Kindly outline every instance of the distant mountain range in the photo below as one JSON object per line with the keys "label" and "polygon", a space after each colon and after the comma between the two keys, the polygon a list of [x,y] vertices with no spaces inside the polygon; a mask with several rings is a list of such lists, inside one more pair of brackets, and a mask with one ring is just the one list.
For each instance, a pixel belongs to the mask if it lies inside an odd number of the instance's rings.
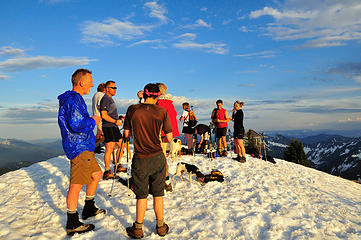
{"label": "distant mountain range", "polygon": [[[319,134],[314,136],[309,136],[297,139],[302,142],[307,156],[311,162],[311,166],[316,169],[338,176],[340,176],[352,180],[361,179],[361,137],[347,137],[336,135]],[[266,138],[267,148],[268,153],[274,157],[284,159],[283,153],[286,148],[293,139],[282,135],[277,135]]]}
{"label": "distant mountain range", "polygon": [[26,142],[21,140],[13,139],[6,139],[0,138],[0,175],[20,168],[25,167],[37,162],[49,159],[50,158],[64,154],[61,143],[61,140],[57,140],[52,142],[46,142],[34,144]]}

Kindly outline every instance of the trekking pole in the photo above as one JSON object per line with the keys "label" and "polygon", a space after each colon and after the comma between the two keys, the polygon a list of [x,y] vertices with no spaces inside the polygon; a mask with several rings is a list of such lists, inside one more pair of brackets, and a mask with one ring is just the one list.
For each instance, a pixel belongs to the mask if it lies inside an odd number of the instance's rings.
{"label": "trekking pole", "polygon": [[[114,183],[116,176],[116,172],[118,168],[118,165],[120,161],[120,158],[118,162],[117,160],[118,156],[120,155],[118,154],[117,153],[117,158],[115,156],[115,151],[113,148],[113,153],[112,153],[114,161],[116,162],[115,166],[114,175],[111,188],[110,193],[108,195],[110,198],[112,195],[112,194]],[[123,145],[123,140],[120,148],[118,151],[121,152]]]}
{"label": "trekking pole", "polygon": [[229,150],[231,154],[231,159],[233,157],[232,153],[231,142],[231,134],[230,129],[228,129],[228,133],[229,139],[228,140],[229,146]]}

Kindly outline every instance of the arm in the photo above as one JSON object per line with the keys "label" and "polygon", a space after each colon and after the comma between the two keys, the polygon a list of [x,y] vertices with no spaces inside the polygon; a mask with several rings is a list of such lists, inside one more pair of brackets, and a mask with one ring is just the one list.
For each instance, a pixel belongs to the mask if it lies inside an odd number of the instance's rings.
{"label": "arm", "polygon": [[123,123],[118,119],[114,119],[107,114],[107,111],[103,110],[102,112],[101,110],[101,114],[102,118],[108,122],[114,123],[118,126],[119,126]]}
{"label": "arm", "polygon": [[125,128],[124,133],[124,135],[126,138],[131,136],[131,134],[130,130],[126,130]]}
{"label": "arm", "polygon": [[67,109],[65,117],[71,129],[75,132],[87,132],[93,130],[95,126],[99,121],[99,117],[98,116],[90,117],[86,109],[82,109],[82,102],[80,101],[76,101],[74,102],[68,103]]}

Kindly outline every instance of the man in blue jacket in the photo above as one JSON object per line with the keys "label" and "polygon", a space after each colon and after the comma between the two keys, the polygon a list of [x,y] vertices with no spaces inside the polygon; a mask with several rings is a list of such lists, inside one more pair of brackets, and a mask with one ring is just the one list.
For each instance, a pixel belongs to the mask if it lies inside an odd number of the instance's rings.
{"label": "man in blue jacket", "polygon": [[90,93],[90,89],[94,86],[91,71],[84,69],[77,69],[72,76],[72,83],[73,87],[72,91],[67,91],[58,97],[59,103],[58,122],[61,132],[63,149],[67,157],[71,160],[70,173],[70,183],[67,196],[67,218],[66,231],[69,236],[75,233],[82,233],[93,230],[96,227],[92,224],[83,224],[79,219],[77,211],[77,207],[79,194],[83,185],[87,185],[86,192],[86,199],[81,218],[86,219],[95,215],[107,212],[103,209],[99,209],[95,206],[94,197],[97,186],[101,178],[103,173],[96,160],[94,155],[95,145],[95,137],[93,131],[94,128],[101,120],[100,116],[96,116],[90,117],[87,110],[87,107],[82,96]]}

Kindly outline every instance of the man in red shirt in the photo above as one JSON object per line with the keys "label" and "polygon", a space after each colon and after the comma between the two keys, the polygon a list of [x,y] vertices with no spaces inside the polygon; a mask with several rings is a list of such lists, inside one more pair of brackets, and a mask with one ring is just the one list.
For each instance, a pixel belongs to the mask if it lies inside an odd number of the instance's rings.
{"label": "man in red shirt", "polygon": [[217,150],[221,156],[227,156],[227,143],[226,139],[228,123],[230,120],[227,110],[223,108],[223,101],[220,99],[216,101],[217,108],[215,108],[212,112],[211,118],[216,128],[216,134],[215,134],[217,141]]}

